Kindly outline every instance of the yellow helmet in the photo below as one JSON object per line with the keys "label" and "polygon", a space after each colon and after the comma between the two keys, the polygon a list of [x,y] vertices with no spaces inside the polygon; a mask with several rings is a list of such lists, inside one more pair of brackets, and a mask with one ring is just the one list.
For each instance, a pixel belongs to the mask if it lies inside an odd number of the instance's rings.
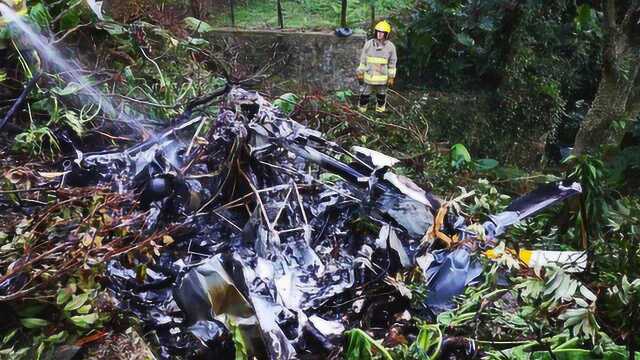
{"label": "yellow helmet", "polygon": [[383,20],[376,24],[375,29],[377,31],[388,33],[392,32],[391,31],[391,25],[385,20]]}

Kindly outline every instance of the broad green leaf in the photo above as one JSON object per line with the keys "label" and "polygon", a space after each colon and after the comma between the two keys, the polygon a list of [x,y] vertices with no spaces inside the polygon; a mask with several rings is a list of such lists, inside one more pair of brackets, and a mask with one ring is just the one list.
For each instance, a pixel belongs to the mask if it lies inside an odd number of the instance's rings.
{"label": "broad green leaf", "polygon": [[69,303],[66,304],[64,308],[65,311],[72,311],[78,309],[84,305],[88,299],[88,293],[84,293],[79,295],[74,295]]}
{"label": "broad green leaf", "polygon": [[631,286],[630,282],[629,282],[627,277],[626,274],[622,276],[621,285],[622,291],[626,294],[628,294],[630,292]]}
{"label": "broad green leaf", "polygon": [[35,23],[41,27],[48,27],[52,18],[45,6],[41,3],[37,3],[36,5],[32,6],[29,12],[29,16]]}
{"label": "broad green leaf", "polygon": [[468,34],[464,33],[460,33],[456,35],[456,40],[461,44],[467,47],[471,47],[475,45],[475,42]]}
{"label": "broad green leaf", "polygon": [[89,313],[91,309],[91,305],[89,304],[87,304],[82,306],[76,310],[78,314],[87,314]]}
{"label": "broad green leaf", "polygon": [[209,24],[201,20],[197,19],[193,17],[188,17],[184,19],[187,29],[200,33],[204,33],[212,31],[213,29]]}
{"label": "broad green leaf", "polygon": [[5,345],[14,338],[18,330],[16,329],[15,329],[8,334],[3,337],[1,345]]}
{"label": "broad green leaf", "polygon": [[20,320],[22,324],[25,328],[32,329],[46,326],[50,323],[49,322],[43,319],[37,318],[22,318]]}
{"label": "broad green leaf", "polygon": [[59,22],[59,26],[61,30],[67,30],[72,28],[78,25],[82,22],[82,14],[84,9],[80,7],[76,7],[71,9],[65,13],[62,17]]}
{"label": "broad green leaf", "polygon": [[597,299],[596,295],[591,292],[588,288],[584,286],[580,286],[580,291],[583,296],[588,300],[592,302],[595,302]]}
{"label": "broad green leaf", "polygon": [[248,352],[246,342],[242,333],[242,329],[231,320],[227,321],[227,325],[231,332],[236,351],[234,352],[236,353],[235,360],[244,360],[248,359]]}
{"label": "broad green leaf", "polygon": [[64,121],[78,136],[82,136],[84,132],[84,128],[83,123],[78,114],[74,111],[68,108],[64,113],[63,117]]}
{"label": "broad green leaf", "polygon": [[410,350],[413,353],[417,353],[419,358],[434,359],[438,357],[442,340],[442,333],[438,325],[432,325],[426,324],[421,327],[415,342],[411,345]]}
{"label": "broad green leaf", "polygon": [[454,314],[450,311],[446,311],[439,314],[438,314],[437,318],[437,322],[445,327],[447,327],[450,325],[454,318]]}
{"label": "broad green leaf", "polygon": [[53,88],[52,91],[53,92],[58,95],[63,96],[73,95],[82,90],[83,86],[80,84],[73,82],[69,82],[63,89],[57,88]]}
{"label": "broad green leaf", "polygon": [[71,294],[65,289],[60,289],[57,295],[56,300],[56,304],[61,305],[65,303],[71,299]]}
{"label": "broad green leaf", "polygon": [[566,289],[567,289],[563,294],[563,300],[568,301],[570,301],[574,296],[574,295],[578,289],[579,284],[578,281],[574,280],[569,277],[569,283]]}
{"label": "broad green leaf", "polygon": [[111,22],[104,22],[106,23],[101,23],[96,27],[104,29],[106,31],[111,35],[119,35],[127,33],[127,28],[119,24]]}
{"label": "broad green leaf", "polygon": [[539,279],[535,278],[531,278],[515,286],[517,290],[518,289],[522,292],[520,293],[523,298],[535,299],[539,298],[543,291],[545,285],[543,281]]}
{"label": "broad green leaf", "polygon": [[61,331],[57,333],[46,338],[45,341],[46,342],[53,344],[61,343],[62,342],[66,339],[67,335],[68,335],[66,331]]}
{"label": "broad green leaf", "polygon": [[386,360],[391,360],[393,359],[385,347],[381,345],[365,332],[363,330],[355,328],[344,333],[347,338],[347,346],[345,352],[345,358],[349,360],[372,359],[373,355],[372,348],[375,348],[380,357]]}
{"label": "broad green leaf", "polygon": [[298,101],[298,97],[292,93],[287,93],[282,95],[277,99],[273,103],[273,105],[280,109],[284,113],[288,115],[294,110],[296,105]]}
{"label": "broad green leaf", "polygon": [[335,174],[330,173],[326,172],[328,173],[323,173],[319,176],[318,180],[322,182],[323,183],[335,183],[343,179],[339,176]]}
{"label": "broad green leaf", "polygon": [[487,159],[479,159],[475,161],[477,171],[486,171],[491,170],[497,167],[499,163],[498,162],[497,160],[493,159],[485,158]]}
{"label": "broad green leaf", "polygon": [[451,158],[452,166],[458,167],[464,163],[467,163],[471,162],[471,156],[469,152],[466,147],[462,144],[458,143],[459,144],[454,144],[451,148],[450,156]]}
{"label": "broad green leaf", "polygon": [[188,43],[192,45],[197,46],[208,45],[209,43],[210,42],[206,40],[201,38],[197,38],[189,37],[188,39]]}
{"label": "broad green leaf", "polygon": [[24,347],[12,352],[11,354],[13,357],[13,359],[22,359],[22,356],[26,354],[32,348],[28,347]]}
{"label": "broad green leaf", "polygon": [[350,90],[343,90],[341,91],[337,91],[335,94],[339,101],[344,102],[346,102],[347,101],[349,97],[353,95],[353,92]]}
{"label": "broad green leaf", "polygon": [[589,306],[587,302],[584,299],[577,297],[575,299],[577,305],[581,307],[587,307]]}
{"label": "broad green leaf", "polygon": [[84,315],[79,315],[70,317],[71,322],[78,327],[83,328],[88,328],[95,323],[98,319],[98,314],[94,313],[90,313],[92,314]]}
{"label": "broad green leaf", "polygon": [[590,5],[586,4],[582,4],[577,7],[576,16],[574,20],[577,30],[580,31],[587,29],[593,24],[595,23],[596,17],[595,12]]}
{"label": "broad green leaf", "polygon": [[37,347],[35,356],[35,360],[40,360],[45,349],[45,344],[44,342],[40,342],[39,346]]}

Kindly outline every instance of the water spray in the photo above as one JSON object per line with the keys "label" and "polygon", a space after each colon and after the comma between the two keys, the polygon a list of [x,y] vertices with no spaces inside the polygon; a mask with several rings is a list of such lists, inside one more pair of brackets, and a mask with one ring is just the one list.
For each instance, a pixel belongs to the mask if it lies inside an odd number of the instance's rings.
{"label": "water spray", "polygon": [[22,14],[17,12],[0,0],[0,12],[5,20],[4,21],[9,23],[23,35],[18,40],[26,47],[33,48],[39,55],[43,59],[54,66],[58,71],[69,79],[69,81],[79,85],[79,93],[87,97],[93,102],[101,107],[102,111],[113,119],[118,119],[123,121],[139,133],[144,133],[144,129],[141,123],[137,120],[117,111],[111,100],[99,90],[92,86],[81,73],[83,68],[76,62],[72,62],[64,58],[61,54],[43,35],[36,32],[23,18]]}

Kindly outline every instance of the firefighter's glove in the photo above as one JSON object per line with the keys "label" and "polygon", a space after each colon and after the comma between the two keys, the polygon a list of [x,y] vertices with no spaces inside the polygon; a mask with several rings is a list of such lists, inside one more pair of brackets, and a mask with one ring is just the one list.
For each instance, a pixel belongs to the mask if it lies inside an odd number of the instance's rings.
{"label": "firefighter's glove", "polygon": [[362,73],[356,73],[356,77],[359,83],[362,84],[364,81],[364,74]]}
{"label": "firefighter's glove", "polygon": [[387,82],[387,86],[391,87],[392,86],[393,86],[395,82],[395,78],[388,78]]}

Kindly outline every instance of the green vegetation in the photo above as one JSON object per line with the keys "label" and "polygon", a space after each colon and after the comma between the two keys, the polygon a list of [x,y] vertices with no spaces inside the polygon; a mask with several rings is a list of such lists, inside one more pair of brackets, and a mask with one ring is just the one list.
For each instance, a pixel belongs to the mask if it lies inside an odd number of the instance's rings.
{"label": "green vegetation", "polygon": [[[284,17],[284,27],[292,29],[319,30],[334,29],[340,25],[340,19],[341,5],[340,1],[314,0],[283,0],[282,5]],[[412,8],[414,1],[408,0],[393,1],[389,0],[376,1],[360,0],[349,0],[348,5],[347,22],[350,27],[367,32],[371,22],[370,3],[375,5],[375,12],[376,18],[383,18]],[[274,29],[278,28],[276,1],[245,0],[247,1],[238,1],[235,10],[235,18],[236,26],[242,28],[261,28]],[[220,27],[231,26],[229,8],[225,7],[211,16],[209,21],[213,26]]]}
{"label": "green vegetation", "polygon": [[[612,29],[604,20],[609,9],[584,1],[436,0],[404,1],[376,1],[376,18],[391,16],[400,55],[401,88],[390,93],[390,114],[377,117],[359,114],[352,109],[353,91],[345,90],[330,94],[285,94],[271,99],[279,109],[345,147],[361,145],[400,159],[396,172],[414,179],[422,188],[431,189],[472,222],[480,222],[505,209],[512,199],[544,183],[566,179],[581,183],[583,195],[510,228],[496,248],[496,259],[481,256],[485,278],[456,299],[456,307],[433,318],[423,307],[428,295],[420,269],[402,270],[384,280],[404,283],[411,292],[411,318],[389,313],[390,327],[370,331],[366,319],[352,318],[336,355],[349,359],[443,359],[443,339],[460,337],[484,350],[484,359],[629,359],[640,350],[640,141],[635,82],[640,83],[636,62],[627,58],[605,59]],[[30,93],[27,105],[2,131],[1,162],[0,278],[22,269],[29,277],[25,291],[1,296],[0,359],[48,359],[65,347],[88,343],[107,333],[138,326],[137,321],[116,310],[105,298],[104,263],[123,244],[136,247],[125,255],[152,263],[175,241],[166,228],[140,243],[141,218],[123,218],[120,209],[140,206],[133,198],[104,189],[51,189],[45,192],[33,191],[61,177],[60,164],[77,156],[71,143],[80,143],[93,150],[128,145],[140,140],[116,135],[128,126],[124,118],[109,122],[101,107],[83,97],[80,84],[65,81],[60,74],[50,74]],[[31,2],[30,20],[43,29],[50,28],[72,48],[93,49],[82,58],[97,71],[85,74],[87,82],[97,87],[133,118],[142,113],[149,122],[163,124],[183,113],[189,100],[210,93],[224,83],[224,71],[244,69],[211,49],[203,34],[213,27],[230,25],[226,7],[209,16],[207,24],[191,16],[177,17],[169,8],[129,23],[99,22],[87,7],[77,5],[75,0]],[[340,3],[336,1],[284,0],[285,28],[328,29],[338,27]],[[528,268],[508,249],[588,251],[587,271],[575,275],[555,266]],[[236,5],[236,26],[246,28],[277,28],[275,1],[247,0]],[[33,74],[22,48],[7,55],[8,69],[0,69],[0,89],[11,100]],[[615,81],[605,82],[630,100],[621,111],[588,113],[600,93],[601,73],[605,65]],[[578,131],[598,131],[597,142],[564,159],[549,156],[548,147],[572,145]],[[349,1],[349,25],[365,32],[370,23],[369,1]],[[238,360],[245,357],[251,344],[242,336],[241,325],[229,322]],[[44,266],[31,268],[34,252],[51,243],[71,245],[46,254]],[[32,202],[47,210],[34,213],[16,210]],[[588,117],[595,124],[601,115],[606,130],[584,127]],[[196,115],[216,115],[218,108],[213,106]],[[139,277],[145,276],[146,265],[133,269]],[[2,29],[0,39],[10,39],[11,31]],[[0,99],[1,114],[11,103]],[[613,16],[631,9],[624,3]],[[203,133],[216,124],[203,122]],[[640,11],[630,12],[633,25]],[[640,31],[627,23],[625,31]]]}

